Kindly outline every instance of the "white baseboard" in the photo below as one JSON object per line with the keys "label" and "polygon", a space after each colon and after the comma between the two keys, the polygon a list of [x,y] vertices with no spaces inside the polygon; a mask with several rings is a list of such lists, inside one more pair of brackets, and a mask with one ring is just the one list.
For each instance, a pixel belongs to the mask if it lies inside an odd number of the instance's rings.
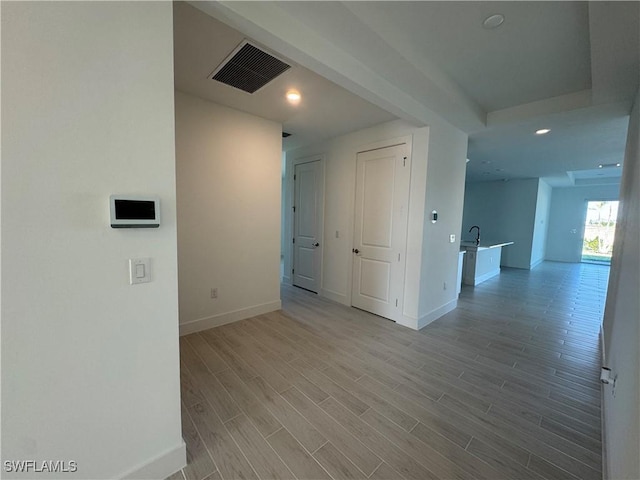
{"label": "white baseboard", "polygon": [[351,306],[347,295],[341,294],[337,292],[330,290],[325,289],[321,289],[320,293],[319,291],[320,296],[344,305]]}
{"label": "white baseboard", "polygon": [[403,315],[401,317],[395,320],[396,324],[409,328],[413,330],[418,330],[418,320],[415,318],[410,317]]}
{"label": "white baseboard", "polygon": [[544,262],[544,258],[542,258],[538,260],[531,263],[530,265],[530,269],[533,269],[539,265]]}
{"label": "white baseboard", "polygon": [[484,274],[475,278],[474,285],[474,286],[479,284],[483,282],[500,274],[500,268],[498,268]]}
{"label": "white baseboard", "polygon": [[281,309],[281,300],[271,302],[223,313],[212,316],[183,323],[179,325],[179,332],[180,336],[186,335],[241,320]]}
{"label": "white baseboard", "polygon": [[164,479],[181,469],[186,465],[186,446],[183,440],[181,444],[169,450],[146,463],[137,467],[118,477],[124,479],[134,479],[138,480],[155,479]]}
{"label": "white baseboard", "polygon": [[457,308],[458,299],[456,298],[449,302],[435,309],[419,318],[417,324],[417,330],[421,329],[446,314]]}

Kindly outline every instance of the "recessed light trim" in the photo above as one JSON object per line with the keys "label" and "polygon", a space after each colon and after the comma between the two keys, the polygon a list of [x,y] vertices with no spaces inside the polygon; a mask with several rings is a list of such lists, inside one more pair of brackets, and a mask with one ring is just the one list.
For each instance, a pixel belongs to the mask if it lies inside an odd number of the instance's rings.
{"label": "recessed light trim", "polygon": [[535,134],[538,135],[543,135],[548,134],[551,130],[552,129],[544,128],[542,129],[540,129],[536,130]]}
{"label": "recessed light trim", "polygon": [[612,168],[621,167],[621,163],[610,163],[608,164],[600,164],[599,163],[598,168],[602,169],[603,168]]}
{"label": "recessed light trim", "polygon": [[295,104],[299,103],[301,99],[301,94],[296,90],[289,90],[286,94],[286,98],[290,103]]}
{"label": "recessed light trim", "polygon": [[495,29],[501,26],[505,19],[504,15],[500,14],[493,14],[486,18],[485,19],[482,24],[484,29]]}

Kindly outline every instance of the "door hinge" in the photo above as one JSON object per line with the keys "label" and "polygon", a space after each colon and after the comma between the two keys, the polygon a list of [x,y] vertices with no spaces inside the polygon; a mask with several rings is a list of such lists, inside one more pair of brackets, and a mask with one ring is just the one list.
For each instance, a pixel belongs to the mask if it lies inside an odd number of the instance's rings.
{"label": "door hinge", "polygon": [[407,157],[405,157],[407,156],[403,157],[403,167],[407,165],[406,164]]}
{"label": "door hinge", "polygon": [[293,238],[292,241],[293,244],[295,244],[295,238]]}
{"label": "door hinge", "polygon": [[396,307],[398,307],[398,299],[396,299],[395,304]]}
{"label": "door hinge", "polygon": [[293,178],[295,179],[293,180],[296,180],[296,176],[295,173]]}
{"label": "door hinge", "polygon": [[292,208],[294,213],[295,213],[296,209],[296,208],[294,205]]}
{"label": "door hinge", "polygon": [[292,269],[292,274],[296,273],[295,272],[295,269]]}
{"label": "door hinge", "polygon": [[398,257],[398,261],[400,261],[401,254],[399,252]]}

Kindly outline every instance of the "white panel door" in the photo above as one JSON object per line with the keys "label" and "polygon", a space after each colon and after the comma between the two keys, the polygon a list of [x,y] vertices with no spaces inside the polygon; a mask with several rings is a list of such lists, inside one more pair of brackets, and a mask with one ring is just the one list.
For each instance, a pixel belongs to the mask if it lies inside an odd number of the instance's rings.
{"label": "white panel door", "polygon": [[395,321],[401,316],[404,285],[410,175],[410,161],[405,144],[357,154],[357,170],[352,287],[352,305]]}
{"label": "white panel door", "polygon": [[294,285],[318,293],[320,288],[320,279],[322,250],[323,204],[323,184],[322,165],[320,159],[312,162],[297,164],[294,168],[294,232],[293,245],[294,255],[292,276]]}

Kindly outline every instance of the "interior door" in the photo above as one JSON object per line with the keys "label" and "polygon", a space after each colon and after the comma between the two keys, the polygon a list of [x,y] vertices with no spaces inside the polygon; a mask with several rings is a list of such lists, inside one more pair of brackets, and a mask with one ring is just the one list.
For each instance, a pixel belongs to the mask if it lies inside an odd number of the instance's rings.
{"label": "interior door", "polygon": [[296,164],[294,168],[294,230],[293,247],[294,253],[292,277],[294,285],[318,293],[320,288],[322,249],[323,205],[323,166],[319,159],[311,162]]}
{"label": "interior door", "polygon": [[395,321],[401,316],[404,285],[410,175],[410,162],[407,145],[399,145],[357,154],[356,198],[353,258],[352,305]]}

